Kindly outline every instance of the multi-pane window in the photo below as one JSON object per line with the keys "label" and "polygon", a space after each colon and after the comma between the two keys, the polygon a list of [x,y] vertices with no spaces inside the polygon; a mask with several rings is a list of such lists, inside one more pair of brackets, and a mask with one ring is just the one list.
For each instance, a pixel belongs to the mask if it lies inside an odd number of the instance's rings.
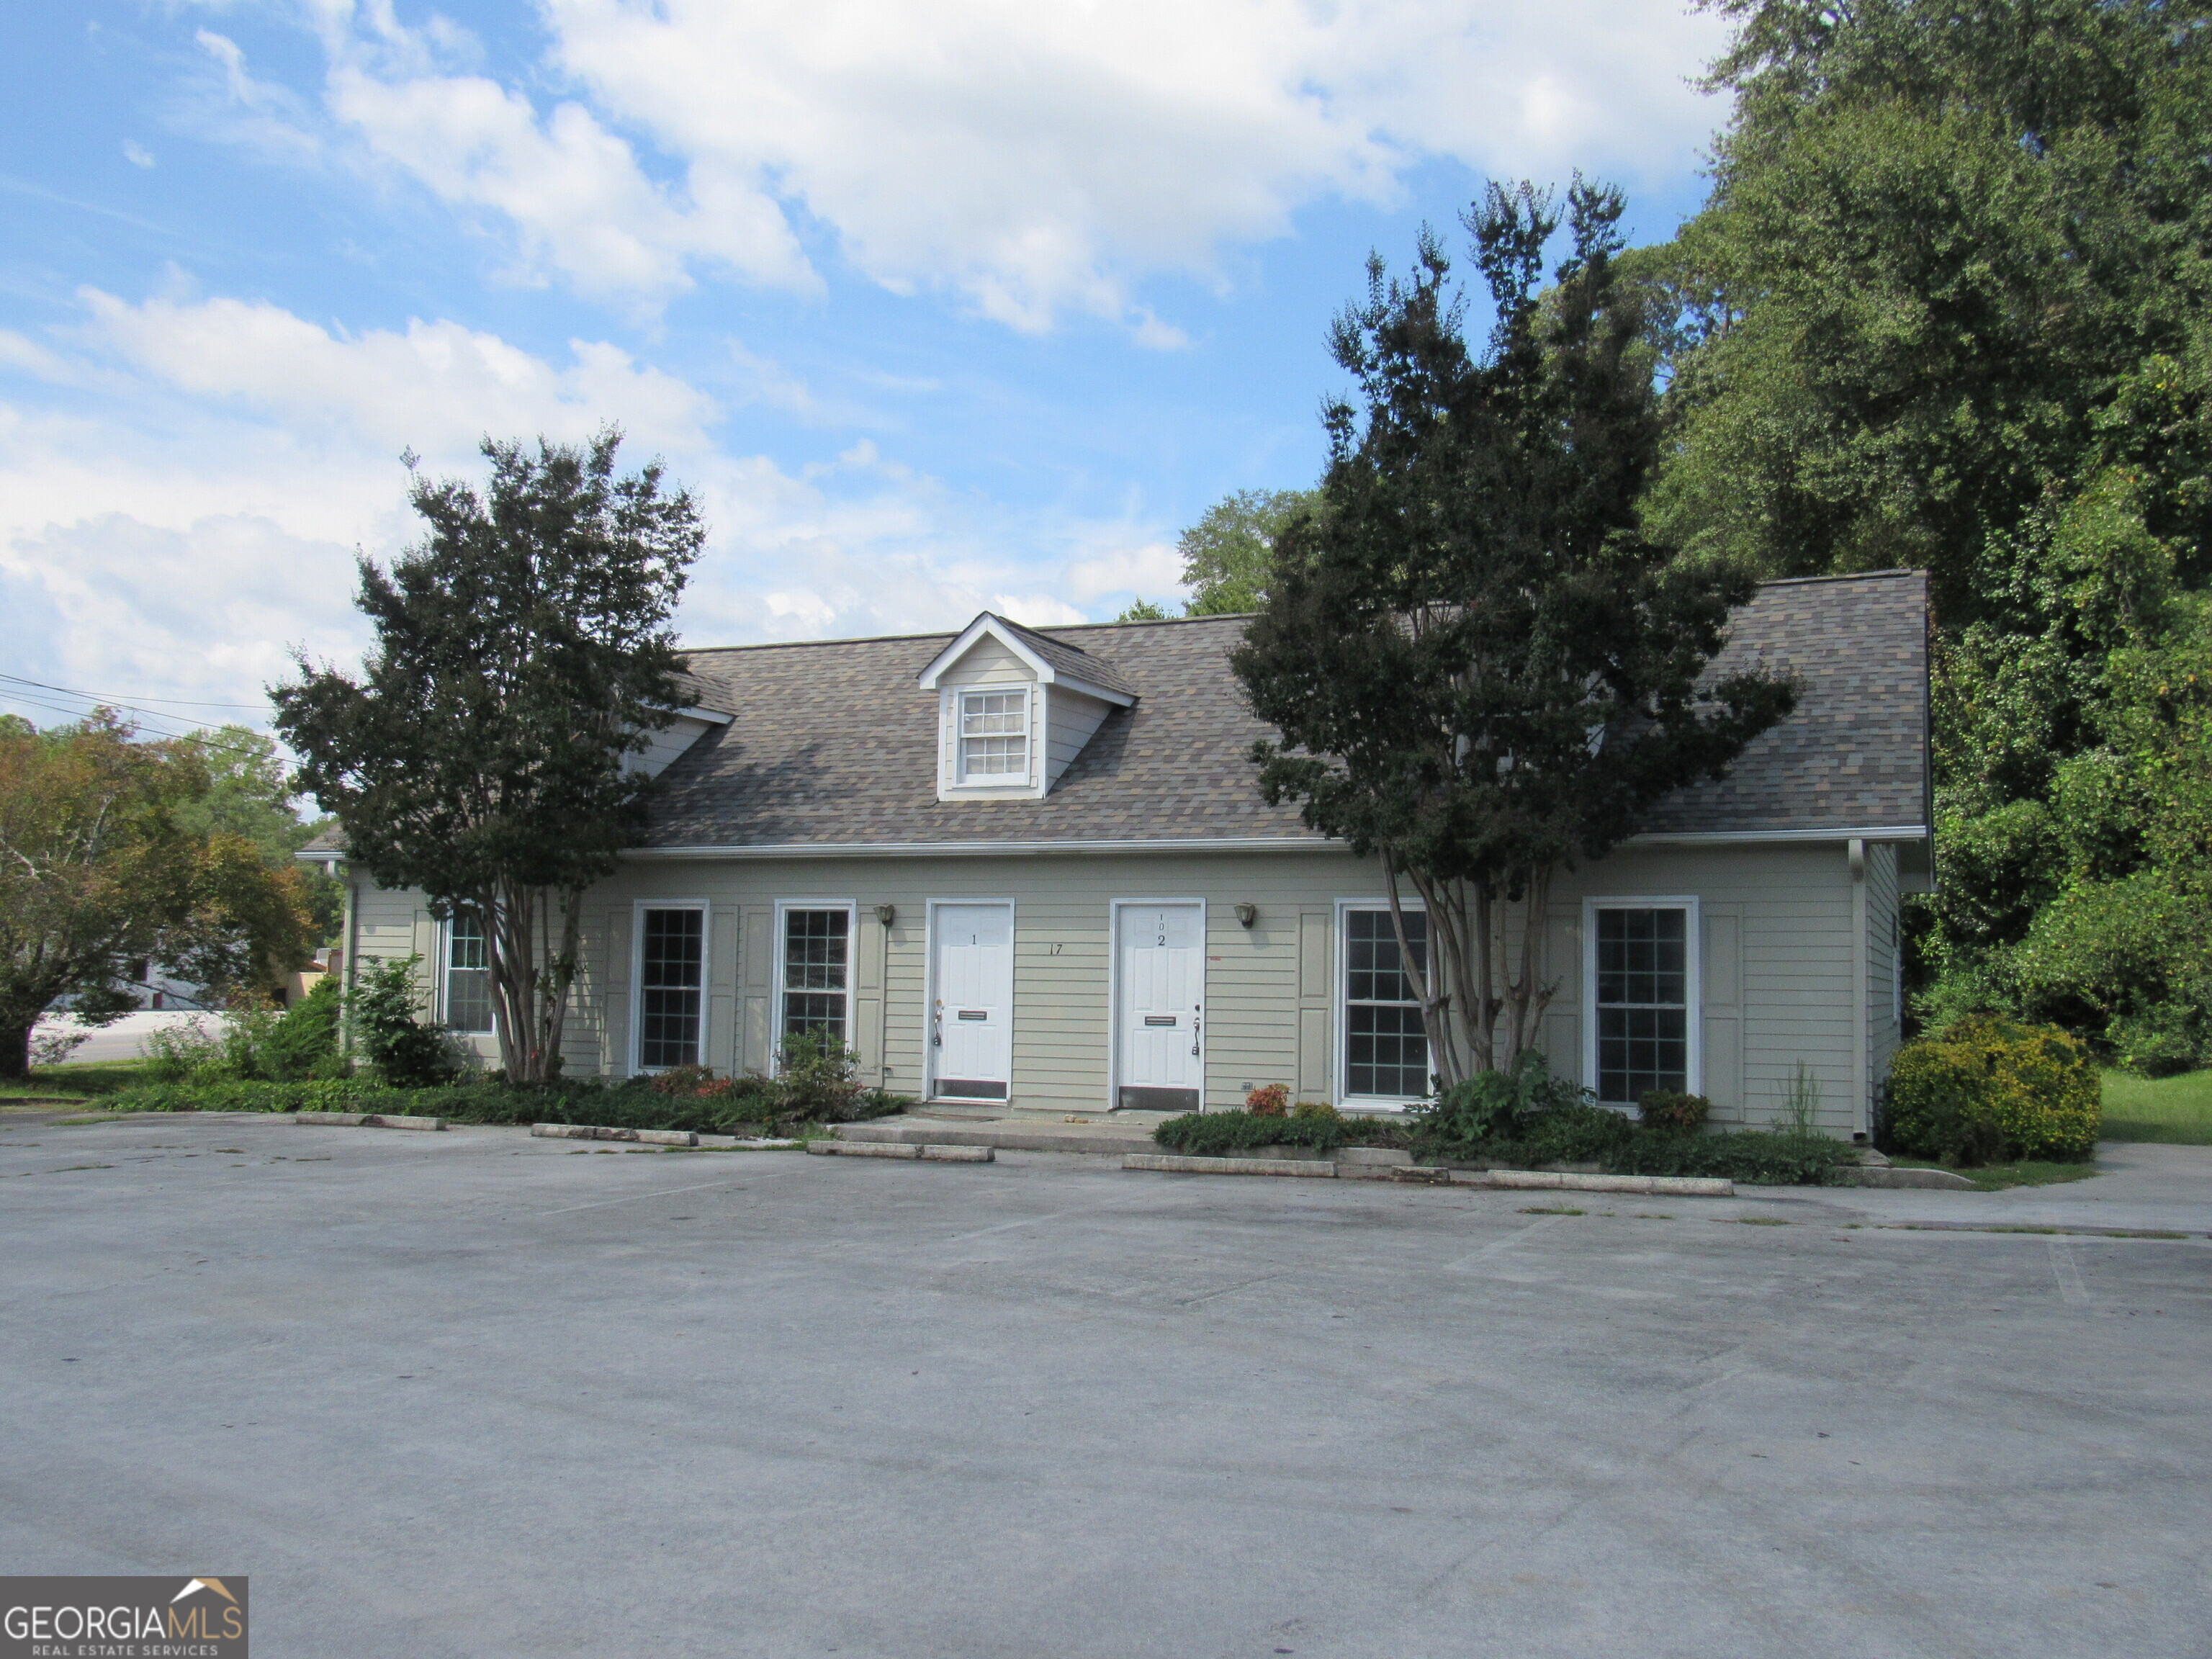
{"label": "multi-pane window", "polygon": [[470,909],[456,912],[447,929],[446,996],[445,1024],[459,1033],[484,1033],[492,1030],[492,1006],[489,981],[488,943],[481,915]]}
{"label": "multi-pane window", "polygon": [[1025,782],[1028,775],[1027,690],[965,692],[960,696],[959,780],[963,782]]}
{"label": "multi-pane window", "polygon": [[642,914],[640,987],[640,1063],[645,1069],[661,1069],[700,1062],[703,989],[705,913],[697,908],[647,908]]}
{"label": "multi-pane window", "polygon": [[851,913],[845,909],[787,908],[783,914],[783,1034],[808,1033],[842,1042],[847,1040]]}
{"label": "multi-pane window", "polygon": [[1685,1091],[1688,1086],[1689,1028],[1688,914],[1680,908],[1600,908],[1596,912],[1596,976],[1597,1097],[1607,1104],[1631,1106],[1653,1090]]}
{"label": "multi-pane window", "polygon": [[[1346,1091],[1349,1097],[1412,1101],[1427,1094],[1430,1087],[1429,1052],[1419,1005],[1408,980],[1395,927],[1388,909],[1352,909],[1345,911],[1345,971]],[[1426,970],[1426,916],[1419,910],[1407,910],[1403,915],[1406,945],[1417,973]]]}

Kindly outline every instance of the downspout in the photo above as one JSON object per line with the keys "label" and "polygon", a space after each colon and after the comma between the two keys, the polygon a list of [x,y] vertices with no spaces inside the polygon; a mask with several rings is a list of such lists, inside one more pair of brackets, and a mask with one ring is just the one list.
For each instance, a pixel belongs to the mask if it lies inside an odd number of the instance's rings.
{"label": "downspout", "polygon": [[1855,1139],[1869,1130],[1871,1036],[1869,998],[1868,899],[1866,849],[1864,839],[1853,838],[1847,843],[1847,857],[1851,879],[1852,949],[1852,1107],[1850,1128]]}
{"label": "downspout", "polygon": [[[343,996],[345,1009],[351,1011],[356,976],[357,886],[350,864],[345,865],[344,898],[341,934]],[[353,1034],[350,1018],[341,1022],[344,1040],[343,1052],[349,1060],[353,1054]]]}

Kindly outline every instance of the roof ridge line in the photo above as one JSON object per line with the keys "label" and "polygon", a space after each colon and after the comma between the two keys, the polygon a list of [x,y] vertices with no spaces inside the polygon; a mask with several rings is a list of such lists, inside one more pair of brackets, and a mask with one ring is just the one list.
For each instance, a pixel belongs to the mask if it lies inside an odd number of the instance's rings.
{"label": "roof ridge line", "polygon": [[1898,567],[1873,571],[1765,579],[1756,584],[1761,589],[1772,586],[1881,580],[1914,576],[1926,577],[1925,569],[1906,567]]}

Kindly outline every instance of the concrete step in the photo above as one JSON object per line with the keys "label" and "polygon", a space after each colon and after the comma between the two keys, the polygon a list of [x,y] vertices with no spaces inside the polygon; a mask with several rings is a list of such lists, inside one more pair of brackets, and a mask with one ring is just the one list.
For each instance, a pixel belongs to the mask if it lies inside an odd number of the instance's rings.
{"label": "concrete step", "polygon": [[964,1146],[1006,1150],[1123,1155],[1155,1150],[1149,1125],[1107,1121],[1073,1124],[1006,1119],[986,1122],[945,1119],[921,1120],[904,1116],[835,1126],[838,1139],[848,1142],[920,1146]]}

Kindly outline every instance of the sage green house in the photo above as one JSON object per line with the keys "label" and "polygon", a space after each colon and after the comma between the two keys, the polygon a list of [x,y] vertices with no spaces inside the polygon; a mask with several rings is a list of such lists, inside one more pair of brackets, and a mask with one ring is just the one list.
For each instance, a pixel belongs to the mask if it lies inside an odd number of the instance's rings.
{"label": "sage green house", "polygon": [[[1356,1110],[1399,1110],[1428,1088],[1427,1052],[1399,967],[1378,869],[1260,799],[1249,753],[1263,731],[1244,707],[1226,661],[1243,624],[1232,617],[1032,629],[987,613],[962,633],[698,650],[689,658],[691,702],[647,758],[661,781],[649,839],[592,898],[584,967],[567,1030],[568,1071],[617,1077],[695,1061],[723,1071],[769,1070],[785,1033],[809,1030],[842,1037],[873,1083],[952,1108],[1012,1115],[1231,1108],[1266,1083]],[[1925,584],[1917,572],[1768,583],[1739,614],[1717,671],[1751,659],[1796,672],[1804,690],[1797,712],[1753,744],[1726,778],[1670,796],[1615,855],[1560,877],[1543,921],[1542,971],[1554,988],[1542,1039],[1552,1066],[1622,1106],[1656,1085],[1705,1093],[1726,1122],[1768,1121],[1802,1063],[1819,1082],[1827,1128],[1861,1133],[1899,1030],[1899,899],[1931,881]],[[464,1032],[488,1027],[480,941],[467,925],[437,922],[415,893],[377,889],[331,846],[317,850],[349,884],[345,961],[419,952],[438,1014]]]}

